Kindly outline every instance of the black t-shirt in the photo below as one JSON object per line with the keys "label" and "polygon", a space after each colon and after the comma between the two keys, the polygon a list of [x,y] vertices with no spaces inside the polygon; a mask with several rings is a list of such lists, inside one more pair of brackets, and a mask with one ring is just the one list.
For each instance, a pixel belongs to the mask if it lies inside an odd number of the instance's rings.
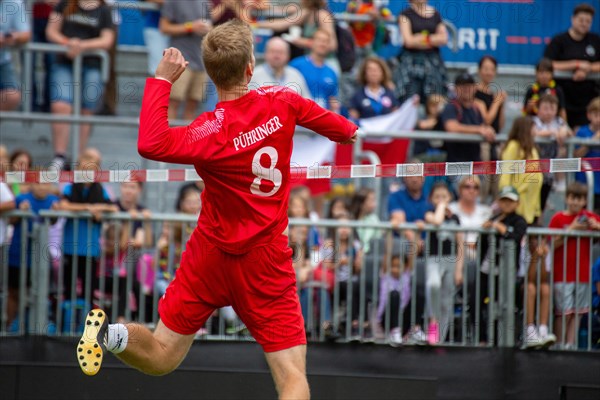
{"label": "black t-shirt", "polygon": [[[143,221],[139,220],[134,220],[133,223],[133,231],[134,235],[137,231],[137,230],[143,228]],[[119,198],[115,203],[118,207],[120,212],[129,212],[130,210],[125,208],[122,204]],[[140,213],[147,208],[140,204],[136,204],[135,209],[136,211]]]}
{"label": "black t-shirt", "polygon": [[[489,110],[494,102],[494,95],[490,94],[477,90],[475,94],[475,98],[483,101],[486,106],[486,109]],[[499,109],[495,119],[494,120],[491,125],[497,133],[500,131],[500,114],[502,110],[503,104]]]}
{"label": "black t-shirt", "polygon": [[431,232],[429,236],[429,249],[430,255],[434,256],[439,254],[440,240],[441,244],[442,255],[447,256],[447,255],[456,254],[456,251],[452,252],[455,245],[456,232],[447,231],[443,231],[444,227],[461,225],[458,216],[454,215],[450,216],[446,215],[439,232]]}
{"label": "black t-shirt", "polygon": [[[478,126],[483,124],[483,119],[480,113],[474,106],[467,108],[456,102],[452,102],[446,105],[441,115],[442,126],[445,128],[445,124],[451,120],[457,120],[460,124]],[[447,162],[458,162],[481,161],[481,148],[480,143],[476,142],[463,143],[447,141],[444,146],[447,152]]]}
{"label": "black t-shirt", "polygon": [[[566,105],[564,92],[561,87],[557,84],[554,88],[546,87],[540,87],[537,91],[538,96],[540,97],[545,94],[549,94],[553,95],[557,97],[559,101],[559,110],[565,109]],[[526,107],[528,102],[534,94],[533,88],[529,87],[526,93],[523,104],[524,108]],[[531,112],[527,114],[531,116],[536,116],[536,113]]]}
{"label": "black t-shirt", "polygon": [[[578,60],[585,60],[591,62],[596,62],[600,61],[600,36],[594,33],[589,33],[580,41],[575,41],[567,31],[554,37],[545,50],[544,57],[557,61]],[[566,110],[572,110],[585,109],[590,101],[595,97],[600,96],[600,80],[593,81],[587,80],[579,82],[575,82],[571,79],[557,79],[557,83],[561,86],[564,91],[566,103]]]}
{"label": "black t-shirt", "polygon": [[510,240],[514,241],[516,245],[515,260],[517,267],[519,264],[520,258],[521,242],[527,230],[527,222],[522,216],[515,213],[513,213],[506,216],[503,220],[499,220],[499,216],[493,217],[489,220],[495,221],[498,220],[507,227],[507,231],[504,236],[497,233],[492,238],[491,235],[483,235],[481,245],[481,262],[487,258],[490,260],[492,255],[487,253],[490,249],[490,240],[496,239],[496,246],[495,263],[496,267],[499,265],[502,254],[501,240]]}
{"label": "black t-shirt", "polygon": [[[78,38],[82,40],[92,39],[100,37],[102,29],[115,29],[110,8],[103,4],[96,8],[89,10],[85,10],[78,7],[76,12],[70,15],[64,15],[68,2],[64,0],[56,6],[55,11],[63,16],[63,20],[61,33],[69,38]],[[84,57],[84,65],[90,67],[100,67],[100,59],[97,57],[88,57]],[[63,55],[57,56],[57,62],[65,64],[71,64],[72,60]]]}
{"label": "black t-shirt", "polygon": [[[409,7],[399,15],[404,16],[409,20],[411,24],[411,29],[413,34],[419,34],[425,31],[430,34],[435,33],[439,24],[443,22],[441,16],[437,10],[435,10],[433,16],[426,18],[418,14],[413,8]],[[435,47],[431,49],[404,49],[407,51],[422,52],[424,53],[439,52],[439,48]]]}

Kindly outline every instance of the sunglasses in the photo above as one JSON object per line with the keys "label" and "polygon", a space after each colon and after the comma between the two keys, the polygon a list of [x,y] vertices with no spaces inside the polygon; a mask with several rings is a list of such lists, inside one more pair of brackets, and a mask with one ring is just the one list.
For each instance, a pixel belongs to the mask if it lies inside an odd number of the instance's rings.
{"label": "sunglasses", "polygon": [[481,188],[477,185],[463,185],[462,188],[465,189],[473,189],[478,190]]}

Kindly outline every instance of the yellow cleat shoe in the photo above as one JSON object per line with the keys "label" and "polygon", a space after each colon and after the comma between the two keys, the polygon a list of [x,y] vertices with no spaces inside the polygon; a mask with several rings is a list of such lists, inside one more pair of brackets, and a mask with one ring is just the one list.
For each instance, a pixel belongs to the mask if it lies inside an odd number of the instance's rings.
{"label": "yellow cleat shoe", "polygon": [[108,325],[106,314],[102,309],[94,309],[89,312],[86,318],[85,326],[83,334],[77,346],[77,359],[82,370],[86,375],[91,376],[97,374],[101,366],[105,349],[104,344],[104,338]]}

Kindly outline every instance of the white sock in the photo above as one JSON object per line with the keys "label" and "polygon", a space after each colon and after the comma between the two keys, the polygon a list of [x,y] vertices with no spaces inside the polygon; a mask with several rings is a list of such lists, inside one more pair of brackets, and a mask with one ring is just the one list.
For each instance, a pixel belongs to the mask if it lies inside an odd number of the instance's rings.
{"label": "white sock", "polygon": [[548,335],[548,326],[546,325],[540,325],[539,328],[539,332],[540,336],[545,337]]}
{"label": "white sock", "polygon": [[527,327],[527,334],[530,335],[534,334],[536,332],[536,328],[535,325],[531,324],[530,323]]}
{"label": "white sock", "polygon": [[127,327],[123,324],[110,324],[108,327],[105,342],[106,349],[114,354],[118,354],[125,350],[128,340],[128,331]]}

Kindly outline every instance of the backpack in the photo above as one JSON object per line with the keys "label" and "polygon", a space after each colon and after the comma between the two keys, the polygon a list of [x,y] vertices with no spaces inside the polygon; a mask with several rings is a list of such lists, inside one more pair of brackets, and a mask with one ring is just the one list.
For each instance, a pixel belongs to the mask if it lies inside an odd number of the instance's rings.
{"label": "backpack", "polygon": [[352,69],[356,61],[356,54],[354,36],[347,26],[341,24],[340,22],[336,21],[335,26],[335,31],[337,42],[336,56],[339,62],[340,66],[342,72],[350,72]]}

